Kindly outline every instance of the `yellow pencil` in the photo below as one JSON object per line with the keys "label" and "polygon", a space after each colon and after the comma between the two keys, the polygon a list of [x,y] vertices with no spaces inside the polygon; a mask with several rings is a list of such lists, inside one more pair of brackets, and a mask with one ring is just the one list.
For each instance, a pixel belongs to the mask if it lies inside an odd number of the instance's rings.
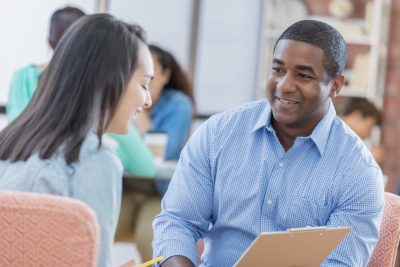
{"label": "yellow pencil", "polygon": [[163,255],[158,257],[144,263],[138,265],[137,267],[146,267],[151,265],[164,259]]}

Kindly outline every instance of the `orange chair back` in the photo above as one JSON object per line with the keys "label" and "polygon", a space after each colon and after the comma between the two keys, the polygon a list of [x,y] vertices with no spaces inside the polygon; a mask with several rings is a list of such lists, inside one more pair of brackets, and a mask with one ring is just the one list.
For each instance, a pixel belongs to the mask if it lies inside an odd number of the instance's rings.
{"label": "orange chair back", "polygon": [[66,266],[83,267],[96,266],[97,262],[99,246],[99,229],[95,214],[87,205],[80,201],[69,198],[51,195],[11,191],[0,191],[0,266]]}
{"label": "orange chair back", "polygon": [[383,217],[381,225],[380,235],[376,246],[369,262],[368,267],[391,267],[395,266],[397,251],[398,251],[400,236],[400,196],[391,193],[385,192],[385,205]]}

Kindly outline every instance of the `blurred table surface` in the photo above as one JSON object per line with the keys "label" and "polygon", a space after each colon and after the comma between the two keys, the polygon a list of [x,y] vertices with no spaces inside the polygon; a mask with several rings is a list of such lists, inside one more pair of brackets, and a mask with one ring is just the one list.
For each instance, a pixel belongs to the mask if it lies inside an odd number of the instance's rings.
{"label": "blurred table surface", "polygon": [[155,176],[151,177],[144,177],[136,176],[126,172],[124,174],[124,178],[126,179],[130,179],[151,180],[170,180],[172,177],[175,171],[177,165],[177,161],[165,161],[157,160],[155,161],[156,171]]}

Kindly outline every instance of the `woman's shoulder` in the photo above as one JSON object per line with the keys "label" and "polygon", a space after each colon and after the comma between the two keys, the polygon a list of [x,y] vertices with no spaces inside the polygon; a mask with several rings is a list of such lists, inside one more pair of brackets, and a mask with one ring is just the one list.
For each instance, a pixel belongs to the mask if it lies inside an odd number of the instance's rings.
{"label": "woman's shoulder", "polygon": [[82,161],[86,160],[86,159],[94,157],[99,159],[101,158],[108,159],[112,159],[118,157],[117,152],[118,144],[112,139],[104,134],[101,140],[101,145],[99,145],[99,138],[94,132],[90,132],[85,139],[83,143],[81,148],[79,160]]}
{"label": "woman's shoulder", "polygon": [[181,103],[190,104],[191,106],[192,102],[191,99],[183,92],[175,89],[165,89],[162,94],[160,98],[161,99],[163,99],[168,102],[172,103],[183,104]]}
{"label": "woman's shoulder", "polygon": [[114,140],[104,135],[102,139],[101,145],[99,147],[99,140],[96,134],[91,131],[86,138],[81,148],[79,160],[78,164],[83,165],[87,168],[91,169],[91,167],[98,169],[114,169],[117,173],[122,172],[122,164],[117,153],[117,149],[118,145]]}
{"label": "woman's shoulder", "polygon": [[41,73],[43,69],[37,65],[33,64],[29,64],[29,65],[23,67],[16,70],[15,71],[13,74],[14,77],[29,76],[40,76]]}
{"label": "woman's shoulder", "polygon": [[33,153],[28,159],[15,162],[3,161],[0,162],[0,169],[1,173],[0,178],[0,188],[12,190],[30,191],[34,192],[55,194],[62,195],[67,195],[68,188],[65,183],[68,172],[67,167],[57,156],[49,159],[41,159],[38,153]]}
{"label": "woman's shoulder", "polygon": [[163,111],[160,113],[167,114],[173,112],[181,112],[192,113],[193,111],[193,104],[191,100],[186,94],[181,91],[174,89],[166,89],[162,94],[159,99],[154,106],[153,111],[156,114],[161,112],[159,111]]}

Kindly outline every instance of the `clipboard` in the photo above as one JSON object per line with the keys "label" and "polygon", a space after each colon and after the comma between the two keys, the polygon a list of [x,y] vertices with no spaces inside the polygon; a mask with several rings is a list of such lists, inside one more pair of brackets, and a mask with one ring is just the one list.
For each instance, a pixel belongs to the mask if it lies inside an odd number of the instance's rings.
{"label": "clipboard", "polygon": [[321,264],[338,245],[351,230],[351,227],[340,227],[336,228],[318,227],[307,227],[303,228],[296,228],[281,232],[264,232],[259,235],[233,266],[238,267],[249,267],[247,266],[258,267],[270,266],[279,267],[319,267]]}

